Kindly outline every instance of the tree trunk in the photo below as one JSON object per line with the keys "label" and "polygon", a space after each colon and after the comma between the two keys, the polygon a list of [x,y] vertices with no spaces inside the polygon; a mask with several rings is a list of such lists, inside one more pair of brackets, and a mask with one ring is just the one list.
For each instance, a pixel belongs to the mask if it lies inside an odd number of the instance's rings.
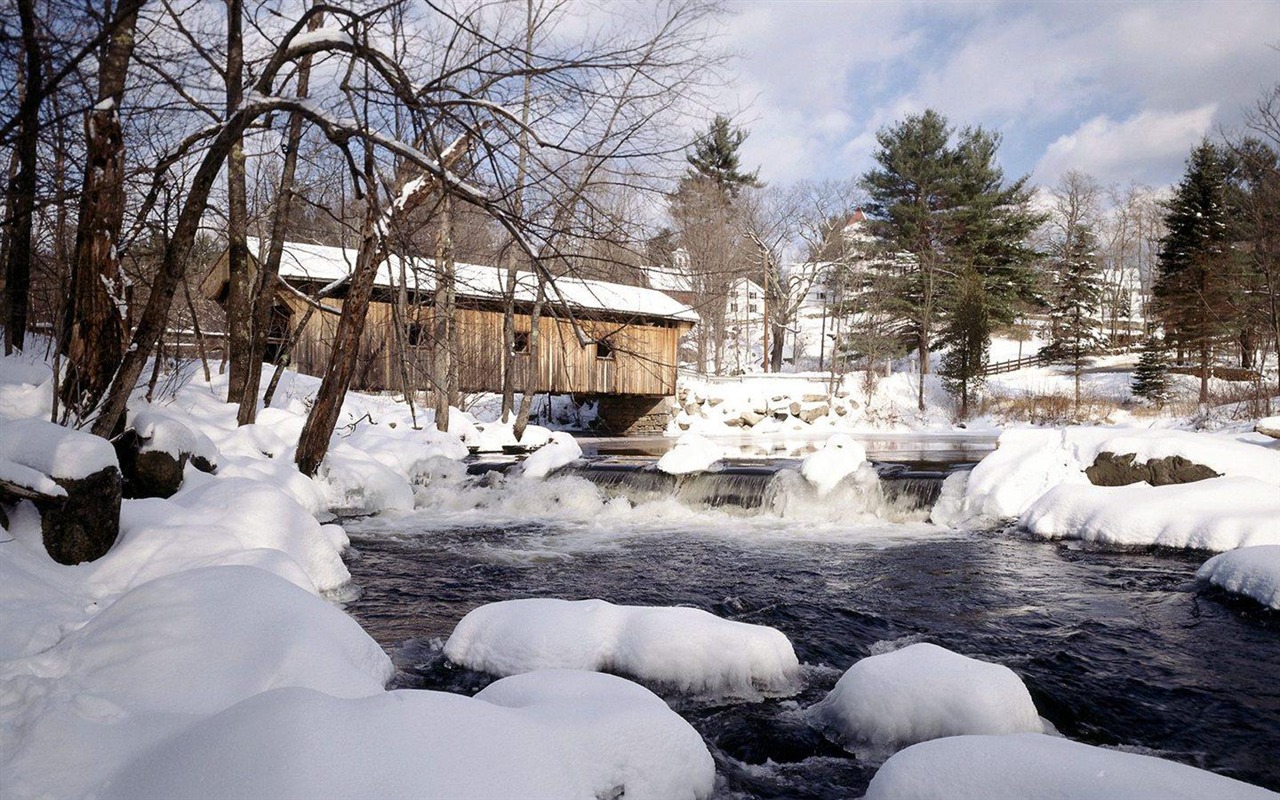
{"label": "tree trunk", "polygon": [[33,0],[17,0],[25,65],[21,79],[23,88],[17,137],[14,148],[18,166],[17,173],[9,185],[6,207],[9,220],[7,234],[7,257],[5,263],[5,354],[24,348],[29,303],[33,216],[35,198],[40,106],[43,94],[41,53]]}
{"label": "tree trunk", "polygon": [[[257,280],[252,291],[252,316],[247,356],[249,367],[244,377],[237,419],[239,425],[253,424],[258,408],[257,398],[261,382],[262,368],[271,328],[272,315],[274,311],[277,280],[284,242],[287,237],[303,120],[301,113],[291,112],[289,117],[281,176],[266,256],[258,269]],[[309,91],[309,80],[312,58],[309,54],[301,60],[298,69],[296,96],[300,99],[307,98]],[[308,31],[318,30],[323,24],[324,14],[315,14],[308,24]]]}
{"label": "tree trunk", "polygon": [[435,258],[436,274],[436,284],[434,300],[432,377],[435,389],[435,416],[437,429],[442,432],[448,432],[451,396],[450,377],[453,367],[454,354],[450,335],[455,313],[452,300],[452,290],[455,281],[452,236],[452,203],[446,196],[440,206],[440,225]]}
{"label": "tree trunk", "polygon": [[119,112],[135,38],[137,7],[132,5],[116,22],[99,67],[98,103],[86,116],[86,163],[71,273],[70,300],[66,306],[62,329],[63,343],[59,349],[67,356],[66,376],[59,392],[67,411],[80,418],[91,412],[105,392],[123,356],[127,333],[124,316],[126,284],[117,247],[125,210],[124,172],[125,150]]}
{"label": "tree trunk", "polygon": [[305,475],[314,476],[325,455],[355,369],[361,338],[379,264],[385,260],[385,244],[377,229],[378,216],[373,181],[369,180],[366,214],[355,268],[343,306],[329,361],[313,406],[303,427],[295,459],[298,468]]}
{"label": "tree trunk", "polygon": [[529,366],[525,385],[522,390],[522,397],[513,432],[518,443],[521,439],[529,423],[534,398],[540,389],[540,318],[545,300],[545,282],[539,274],[537,296],[530,315],[530,324],[529,341],[527,357]]}
{"label": "tree trunk", "polygon": [[[236,136],[227,163],[228,210],[227,217],[229,283],[226,303],[228,375],[228,403],[244,403],[247,375],[255,366],[250,362],[253,334],[252,289],[255,282],[246,242],[247,230],[247,210],[245,160],[243,136]],[[237,110],[243,98],[243,40],[242,33],[243,11],[242,0],[226,0],[227,16],[226,114],[228,118]]]}
{"label": "tree trunk", "polygon": [[1210,348],[1208,342],[1202,340],[1200,347],[1200,381],[1199,404],[1208,404],[1209,396],[1210,357]]}

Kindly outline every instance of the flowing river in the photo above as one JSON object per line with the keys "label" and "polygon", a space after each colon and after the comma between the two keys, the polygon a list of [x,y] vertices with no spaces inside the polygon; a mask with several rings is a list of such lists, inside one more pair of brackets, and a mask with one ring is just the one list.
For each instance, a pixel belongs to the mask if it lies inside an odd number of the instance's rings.
{"label": "flowing river", "polygon": [[397,661],[397,686],[475,693],[492,679],[448,664],[441,646],[461,616],[482,603],[523,597],[598,598],[620,604],[694,606],[726,618],[776,627],[789,637],[804,667],[805,689],[798,697],[755,703],[694,702],[652,687],[701,732],[716,759],[722,797],[845,797],[861,795],[883,756],[847,754],[805,724],[799,710],[820,700],[852,662],[914,641],[929,641],[964,654],[1008,665],[1024,679],[1041,714],[1071,739],[1159,755],[1280,791],[1280,615],[1197,586],[1193,577],[1205,554],[1162,551],[1107,552],[1033,540],[1011,531],[952,531],[927,524],[909,501],[886,504],[857,500],[831,514],[776,513],[772,494],[757,508],[717,507],[703,491],[694,500],[644,499],[633,509],[625,499],[605,503],[598,488],[581,477],[556,478],[534,489],[493,475],[476,475],[428,499],[420,513],[347,521],[353,545],[348,564],[362,595],[347,608]]}

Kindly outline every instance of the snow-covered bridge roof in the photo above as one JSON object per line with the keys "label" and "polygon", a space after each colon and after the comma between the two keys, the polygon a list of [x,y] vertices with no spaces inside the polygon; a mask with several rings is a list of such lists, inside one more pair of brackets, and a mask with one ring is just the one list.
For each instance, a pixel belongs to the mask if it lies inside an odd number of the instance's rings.
{"label": "snow-covered bridge roof", "polygon": [[[661,318],[696,323],[700,318],[695,311],[661,291],[616,283],[570,277],[555,278],[555,284],[564,300],[576,309]],[[329,283],[346,278],[354,268],[357,252],[351,249],[293,242],[286,242],[281,259],[280,273],[285,279]],[[423,258],[404,258],[392,255],[378,267],[375,285],[390,288],[399,288],[402,274],[407,291],[432,292],[436,288],[434,260]],[[507,271],[496,266],[455,263],[456,292],[459,297],[489,300],[501,300]],[[516,302],[531,303],[536,299],[537,281],[533,272],[518,271],[516,287]],[[250,252],[261,255],[265,248],[265,241],[250,237],[248,244]],[[548,287],[547,300],[554,303],[557,295]]]}

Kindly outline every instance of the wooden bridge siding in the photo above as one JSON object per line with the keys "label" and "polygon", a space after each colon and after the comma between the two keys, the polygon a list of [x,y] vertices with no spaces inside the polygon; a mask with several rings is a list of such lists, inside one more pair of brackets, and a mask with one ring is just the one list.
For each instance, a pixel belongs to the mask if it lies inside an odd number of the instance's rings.
{"label": "wooden bridge siding", "polygon": [[[540,343],[535,390],[559,393],[661,395],[674,395],[676,382],[675,356],[682,328],[586,320],[580,323],[590,337],[606,337],[614,344],[614,359],[597,359],[595,345],[581,346],[570,322],[544,315],[539,323]],[[461,391],[501,391],[502,313],[490,310],[458,309],[455,316],[459,345],[458,378]],[[361,343],[353,389],[399,389],[400,379],[391,303],[371,302]],[[311,316],[292,352],[293,367],[306,374],[323,375],[336,334],[338,317],[318,311]],[[410,382],[417,388],[430,389],[433,350],[434,312],[429,306],[409,310],[410,320],[422,326],[421,344],[409,351]],[[515,386],[525,387],[531,366],[528,354],[513,359]],[[291,325],[298,323],[307,306],[297,298],[281,297],[292,313]],[[517,331],[530,331],[529,316],[516,315]],[[341,310],[342,300],[329,298],[325,305]]]}

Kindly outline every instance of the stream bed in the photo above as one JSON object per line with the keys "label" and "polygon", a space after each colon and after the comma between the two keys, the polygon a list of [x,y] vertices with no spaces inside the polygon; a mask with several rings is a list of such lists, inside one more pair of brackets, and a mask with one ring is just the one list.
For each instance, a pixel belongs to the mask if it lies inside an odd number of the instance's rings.
{"label": "stream bed", "polygon": [[953,531],[916,521],[856,521],[819,524],[700,508],[681,514],[647,512],[644,504],[622,514],[602,515],[585,510],[531,523],[527,514],[427,512],[347,521],[353,548],[347,561],[362,595],[347,608],[398,663],[397,686],[474,694],[493,678],[447,664],[440,649],[460,617],[482,603],[525,597],[600,598],[617,604],[694,606],[723,617],[777,628],[789,637],[803,666],[804,691],[796,697],[752,703],[694,702],[651,685],[702,734],[717,762],[719,796],[813,798],[860,796],[884,755],[847,753],[804,723],[800,710],[820,700],[847,668],[860,658],[917,641],[929,641],[964,654],[1007,665],[1024,679],[1041,714],[1069,738],[1166,757],[1280,791],[1280,615],[1198,586],[1193,577],[1205,554],[1166,551],[1107,552],[1033,540],[1016,533]]}

